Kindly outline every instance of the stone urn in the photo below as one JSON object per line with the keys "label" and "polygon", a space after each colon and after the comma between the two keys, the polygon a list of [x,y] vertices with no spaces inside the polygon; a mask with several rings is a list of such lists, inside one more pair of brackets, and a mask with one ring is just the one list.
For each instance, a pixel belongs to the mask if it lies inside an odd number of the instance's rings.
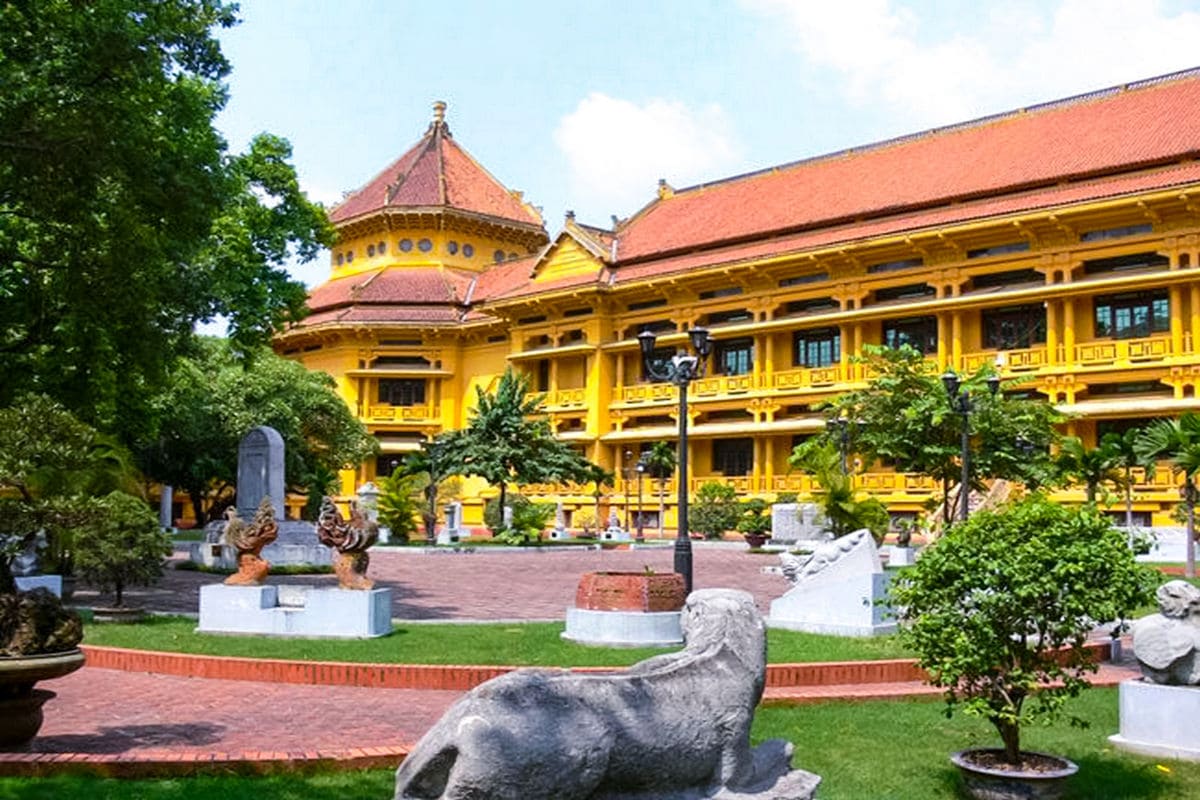
{"label": "stone urn", "polygon": [[43,722],[42,705],[55,696],[55,692],[34,688],[37,682],[65,676],[83,666],[86,658],[81,650],[75,648],[64,652],[44,654],[0,657],[0,750],[9,750],[23,745],[36,736]]}
{"label": "stone urn", "polygon": [[598,611],[664,612],[680,611],[685,599],[685,587],[683,576],[675,573],[627,572],[593,572],[582,575],[577,588],[575,603],[575,608]]}
{"label": "stone urn", "polygon": [[1021,755],[1027,764],[1027,769],[1018,769],[1003,762],[1004,751],[999,749],[977,748],[957,752],[951,755],[951,760],[960,770],[968,796],[977,800],[1058,800],[1066,789],[1068,779],[1078,771],[1078,766],[1067,759],[1042,753],[1021,751]]}

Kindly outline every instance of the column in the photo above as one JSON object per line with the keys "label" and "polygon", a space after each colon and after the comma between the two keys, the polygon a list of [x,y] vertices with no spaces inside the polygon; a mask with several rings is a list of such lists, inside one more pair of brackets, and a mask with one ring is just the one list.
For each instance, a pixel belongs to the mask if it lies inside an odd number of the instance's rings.
{"label": "column", "polygon": [[945,370],[948,365],[948,353],[949,349],[948,345],[951,337],[950,325],[945,313],[945,311],[937,314],[937,323],[938,327],[937,336],[937,358],[939,369]]}
{"label": "column", "polygon": [[763,491],[772,491],[774,474],[775,440],[774,436],[768,436],[764,441],[764,458],[765,466]]}
{"label": "column", "polygon": [[1046,331],[1047,365],[1054,365],[1058,363],[1058,324],[1057,301],[1049,300],[1045,302],[1046,310]]}
{"label": "column", "polygon": [[1194,353],[1200,344],[1200,286],[1194,285],[1190,287],[1190,295],[1189,299],[1191,345],[1191,349]]}
{"label": "column", "polygon": [[963,368],[963,347],[962,312],[954,311],[951,318],[952,341],[951,358],[951,364],[954,369],[961,371]]}
{"label": "column", "polygon": [[1169,304],[1171,347],[1170,355],[1180,355],[1183,351],[1183,324],[1182,289],[1176,285],[1169,288]]}
{"label": "column", "polygon": [[1075,341],[1075,299],[1067,298],[1062,301],[1062,323],[1063,327],[1062,340],[1064,355],[1064,362],[1072,365],[1076,364]]}

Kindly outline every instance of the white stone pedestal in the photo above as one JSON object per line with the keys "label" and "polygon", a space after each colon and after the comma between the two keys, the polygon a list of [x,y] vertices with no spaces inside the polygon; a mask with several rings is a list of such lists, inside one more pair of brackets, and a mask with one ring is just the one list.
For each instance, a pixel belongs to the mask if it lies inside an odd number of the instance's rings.
{"label": "white stone pedestal", "polygon": [[1162,685],[1138,679],[1121,682],[1119,689],[1120,732],[1108,738],[1116,748],[1145,755],[1200,762],[1200,694],[1200,687]]}
{"label": "white stone pedestal", "polygon": [[58,597],[62,597],[62,575],[47,575],[18,576],[14,578],[18,591],[27,592],[37,588],[45,588]]}
{"label": "white stone pedestal", "polygon": [[771,627],[834,635],[864,637],[894,633],[898,626],[886,606],[878,605],[876,601],[885,598],[890,577],[886,573],[860,574],[847,575],[839,579],[815,582],[814,585],[799,584],[783,596],[772,602],[767,623]]}
{"label": "white stone pedestal", "polygon": [[629,532],[619,527],[611,527],[600,532],[600,539],[603,541],[615,541],[626,542],[631,540]]}
{"label": "white stone pedestal", "polygon": [[572,608],[567,608],[565,629],[562,638],[582,644],[632,647],[653,646],[664,647],[681,644],[683,640],[680,623],[681,611],[662,612],[608,611]]}
{"label": "white stone pedestal", "polygon": [[911,566],[915,564],[916,558],[916,549],[912,547],[891,546],[888,555],[888,567]]}
{"label": "white stone pedestal", "polygon": [[391,589],[361,591],[333,588],[329,589],[294,586],[230,586],[223,584],[211,584],[201,587],[198,631],[208,633],[252,634],[324,638],[372,638],[385,635],[391,631]]}
{"label": "white stone pedestal", "polygon": [[436,545],[450,545],[459,544],[461,539],[461,532],[457,529],[452,529],[443,528],[437,531],[436,540]]}

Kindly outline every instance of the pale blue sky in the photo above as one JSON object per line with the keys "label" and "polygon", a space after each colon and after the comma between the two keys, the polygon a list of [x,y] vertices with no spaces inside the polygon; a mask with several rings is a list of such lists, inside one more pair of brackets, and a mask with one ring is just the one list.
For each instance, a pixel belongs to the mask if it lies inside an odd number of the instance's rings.
{"label": "pale blue sky", "polygon": [[[242,0],[243,25],[221,35],[233,68],[230,104],[217,123],[237,150],[255,133],[266,129],[291,139],[302,182],[311,195],[328,203],[362,184],[415,142],[427,127],[434,99],[449,102],[448,121],[457,140],[505,184],[543,208],[550,233],[559,229],[565,209],[575,209],[581,221],[608,225],[610,215],[628,216],[652,198],[657,178],[684,186],[1200,64],[1200,0],[835,0],[615,0],[584,3],[460,0]],[[327,276],[327,260],[293,270],[310,285]]]}

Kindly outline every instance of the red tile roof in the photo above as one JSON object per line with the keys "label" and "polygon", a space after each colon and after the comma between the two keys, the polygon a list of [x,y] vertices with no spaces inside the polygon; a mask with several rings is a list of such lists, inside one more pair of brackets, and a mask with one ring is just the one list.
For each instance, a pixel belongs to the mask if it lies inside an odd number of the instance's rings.
{"label": "red tile roof", "polygon": [[1200,161],[1148,171],[1133,175],[1074,183],[1052,188],[1030,191],[891,216],[867,222],[853,222],[777,237],[620,265],[615,270],[615,285],[717,265],[852,242],[872,237],[908,233],[1005,214],[1048,208],[1195,183],[1200,180]]}
{"label": "red tile roof", "polygon": [[308,307],[315,310],[354,304],[393,303],[401,299],[409,303],[461,303],[465,296],[465,289],[471,277],[436,268],[414,268],[385,268],[331,280],[315,288],[309,297]]}
{"label": "red tile roof", "polygon": [[456,209],[538,228],[544,225],[540,215],[506,188],[456,143],[439,113],[421,140],[361,188],[350,195],[330,212],[331,221],[341,223],[387,209],[420,208]]}
{"label": "red tile roof", "polygon": [[1200,69],[842,152],[683,190],[649,205],[619,231],[618,259],[622,261],[757,236],[990,195],[1092,175],[1125,171],[1135,167],[1180,160],[1200,154]]}

